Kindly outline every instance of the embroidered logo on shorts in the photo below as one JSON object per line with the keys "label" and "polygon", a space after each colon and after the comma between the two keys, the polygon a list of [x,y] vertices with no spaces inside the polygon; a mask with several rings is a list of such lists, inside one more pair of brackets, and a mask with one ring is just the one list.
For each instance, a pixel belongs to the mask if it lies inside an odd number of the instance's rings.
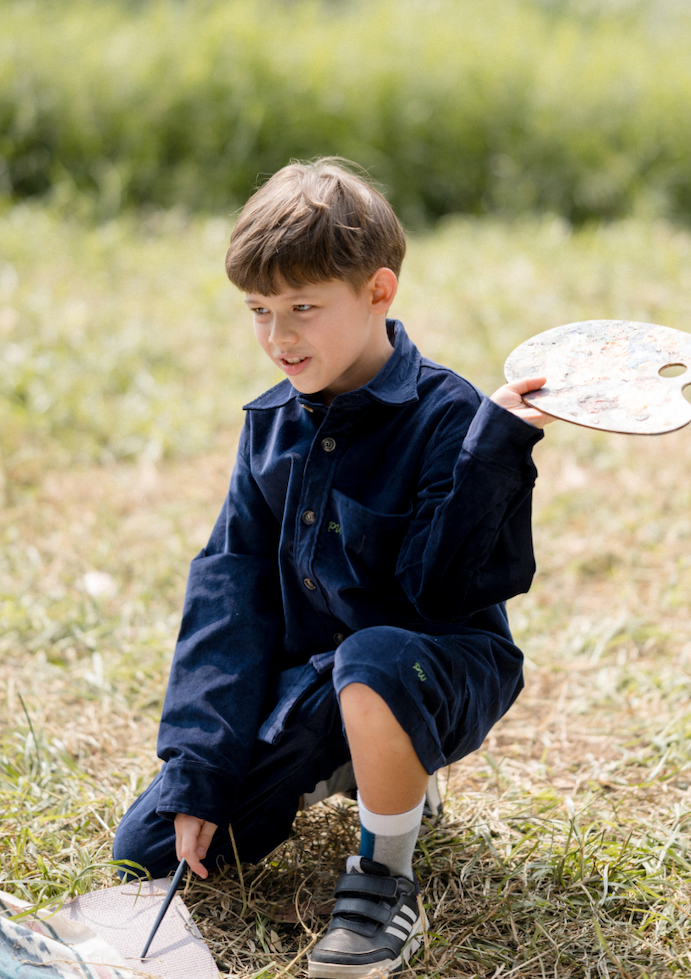
{"label": "embroidered logo on shorts", "polygon": [[422,682],[426,682],[427,678],[422,668],[418,662],[413,663],[413,668]]}
{"label": "embroidered logo on shorts", "polygon": [[333,522],[329,522],[327,529],[327,532],[333,532],[338,534],[342,534],[342,529],[340,524]]}

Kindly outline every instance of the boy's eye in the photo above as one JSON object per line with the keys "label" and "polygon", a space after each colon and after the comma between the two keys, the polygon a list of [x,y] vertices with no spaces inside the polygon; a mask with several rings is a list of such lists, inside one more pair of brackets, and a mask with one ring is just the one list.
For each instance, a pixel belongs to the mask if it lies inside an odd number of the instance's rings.
{"label": "boy's eye", "polygon": [[253,314],[258,315],[265,315],[270,311],[264,307],[253,307],[251,310]]}
{"label": "boy's eye", "polygon": [[306,311],[312,308],[312,304],[298,304],[293,307],[295,311]]}

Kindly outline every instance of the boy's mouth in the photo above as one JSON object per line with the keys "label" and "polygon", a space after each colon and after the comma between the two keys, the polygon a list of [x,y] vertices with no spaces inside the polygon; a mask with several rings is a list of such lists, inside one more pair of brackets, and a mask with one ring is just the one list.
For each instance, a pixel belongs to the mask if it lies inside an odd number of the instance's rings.
{"label": "boy's mouth", "polygon": [[307,356],[305,357],[294,356],[290,357],[279,357],[279,363],[283,370],[289,375],[295,375],[301,372],[307,365],[311,359],[311,358]]}

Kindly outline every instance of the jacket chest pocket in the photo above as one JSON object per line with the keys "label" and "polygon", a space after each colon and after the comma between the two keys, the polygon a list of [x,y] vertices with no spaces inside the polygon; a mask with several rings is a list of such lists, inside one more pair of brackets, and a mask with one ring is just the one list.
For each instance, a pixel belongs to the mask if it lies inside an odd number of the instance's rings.
{"label": "jacket chest pocket", "polygon": [[[333,550],[342,556],[352,576],[362,585],[364,579],[377,579],[383,575],[394,576],[399,553],[409,527],[413,512],[412,503],[404,513],[394,514],[376,512],[354,501],[334,489],[330,496],[329,519],[324,528],[322,546],[327,552]],[[383,582],[379,579],[377,584],[380,588]]]}

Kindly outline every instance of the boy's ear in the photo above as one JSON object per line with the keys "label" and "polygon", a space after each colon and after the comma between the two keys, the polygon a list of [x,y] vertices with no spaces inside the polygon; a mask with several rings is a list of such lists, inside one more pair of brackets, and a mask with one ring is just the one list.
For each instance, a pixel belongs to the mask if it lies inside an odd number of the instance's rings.
{"label": "boy's ear", "polygon": [[370,295],[372,312],[386,314],[394,299],[397,291],[398,282],[396,274],[390,269],[386,267],[382,267],[373,274],[368,281],[367,285]]}

